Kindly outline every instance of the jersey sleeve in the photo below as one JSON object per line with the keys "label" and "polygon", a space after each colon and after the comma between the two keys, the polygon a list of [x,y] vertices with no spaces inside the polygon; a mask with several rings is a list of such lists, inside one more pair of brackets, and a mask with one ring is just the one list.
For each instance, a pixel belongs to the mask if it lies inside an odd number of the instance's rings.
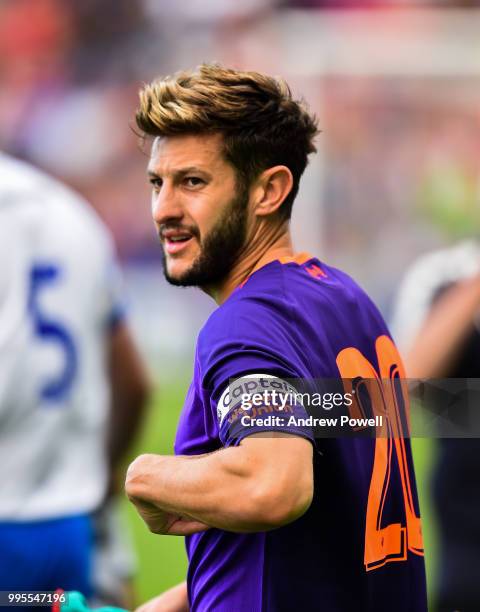
{"label": "jersey sleeve", "polygon": [[296,385],[299,375],[289,358],[289,342],[276,319],[269,310],[241,305],[235,313],[229,312],[216,317],[202,331],[199,338],[197,356],[201,373],[203,401],[208,418],[213,420],[218,428],[220,441],[225,446],[237,445],[248,435],[278,431],[313,440],[313,433],[305,423],[308,416],[301,402],[296,398]]}

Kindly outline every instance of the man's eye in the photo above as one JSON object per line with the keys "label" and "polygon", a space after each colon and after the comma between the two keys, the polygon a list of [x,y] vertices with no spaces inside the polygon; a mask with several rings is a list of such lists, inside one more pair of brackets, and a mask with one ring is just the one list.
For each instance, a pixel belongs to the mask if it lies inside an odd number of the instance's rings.
{"label": "man's eye", "polygon": [[190,176],[185,178],[185,180],[186,184],[190,187],[196,187],[204,184],[204,182],[201,178],[193,176]]}
{"label": "man's eye", "polygon": [[157,178],[151,178],[149,181],[151,184],[153,188],[158,190],[161,187],[162,183],[161,179]]}

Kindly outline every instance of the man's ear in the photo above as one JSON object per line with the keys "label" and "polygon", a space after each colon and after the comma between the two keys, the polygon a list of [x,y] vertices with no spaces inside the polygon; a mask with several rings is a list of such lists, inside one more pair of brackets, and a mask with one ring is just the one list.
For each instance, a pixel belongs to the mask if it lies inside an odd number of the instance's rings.
{"label": "man's ear", "polygon": [[257,179],[253,194],[254,199],[253,206],[254,213],[258,216],[266,216],[270,215],[278,210],[290,192],[293,186],[293,177],[289,168],[283,165],[278,165],[264,171]]}

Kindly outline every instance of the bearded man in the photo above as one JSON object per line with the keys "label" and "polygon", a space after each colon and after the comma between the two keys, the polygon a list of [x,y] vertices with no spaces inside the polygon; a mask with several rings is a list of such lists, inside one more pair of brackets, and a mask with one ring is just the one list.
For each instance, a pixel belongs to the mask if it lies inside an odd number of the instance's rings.
{"label": "bearded man", "polygon": [[[219,304],[198,336],[192,383],[187,394],[176,437],[175,456],[141,455],[129,466],[125,490],[153,533],[185,536],[189,563],[187,581],[142,606],[142,611],[282,611],[322,609],[331,612],[425,612],[426,604],[422,538],[409,441],[403,437],[316,437],[300,417],[306,413],[302,404],[293,401],[283,407],[271,402],[274,389],[291,389],[291,380],[378,380],[402,374],[401,360],[381,316],[366,294],[345,274],[307,254],[294,254],[289,227],[292,207],[309,154],[315,151],[316,122],[302,102],[294,100],[286,82],[253,72],[243,72],[205,64],[197,72],[185,72],[153,82],[142,90],[136,124],[153,141],[148,169],[152,186],[152,214],[163,249],[165,276],[173,285],[198,286]],[[363,384],[373,412],[382,412],[384,395]],[[250,411],[238,402],[253,388],[265,400]],[[397,402],[403,418],[407,402]],[[254,421],[256,415],[276,417]]]}

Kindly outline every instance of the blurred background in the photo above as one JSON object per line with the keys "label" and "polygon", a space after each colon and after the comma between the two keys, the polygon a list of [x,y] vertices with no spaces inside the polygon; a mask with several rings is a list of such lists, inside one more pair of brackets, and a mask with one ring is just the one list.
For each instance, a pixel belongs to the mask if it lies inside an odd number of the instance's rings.
{"label": "blurred background", "polygon": [[[296,249],[309,251],[352,274],[370,293],[388,320],[399,281],[409,264],[422,253],[480,233],[480,3],[444,1],[198,0],[0,0],[0,149],[32,162],[75,188],[89,200],[113,232],[124,272],[129,316],[141,348],[153,371],[157,389],[138,450],[170,454],[178,415],[190,376],[196,334],[215,304],[199,291],[170,288],[163,279],[158,246],[149,211],[149,188],[145,171],[147,157],[132,129],[139,87],[152,78],[213,60],[235,67],[263,71],[286,78],[297,95],[304,97],[318,117],[322,132],[318,141],[319,152],[310,162],[293,212]],[[135,584],[137,601],[142,601],[184,578],[186,565],[182,539],[152,536],[125,502],[125,513],[131,526],[139,564]],[[434,450],[428,440],[414,440],[425,530],[429,584],[435,590],[435,527],[428,501],[428,472]]]}

